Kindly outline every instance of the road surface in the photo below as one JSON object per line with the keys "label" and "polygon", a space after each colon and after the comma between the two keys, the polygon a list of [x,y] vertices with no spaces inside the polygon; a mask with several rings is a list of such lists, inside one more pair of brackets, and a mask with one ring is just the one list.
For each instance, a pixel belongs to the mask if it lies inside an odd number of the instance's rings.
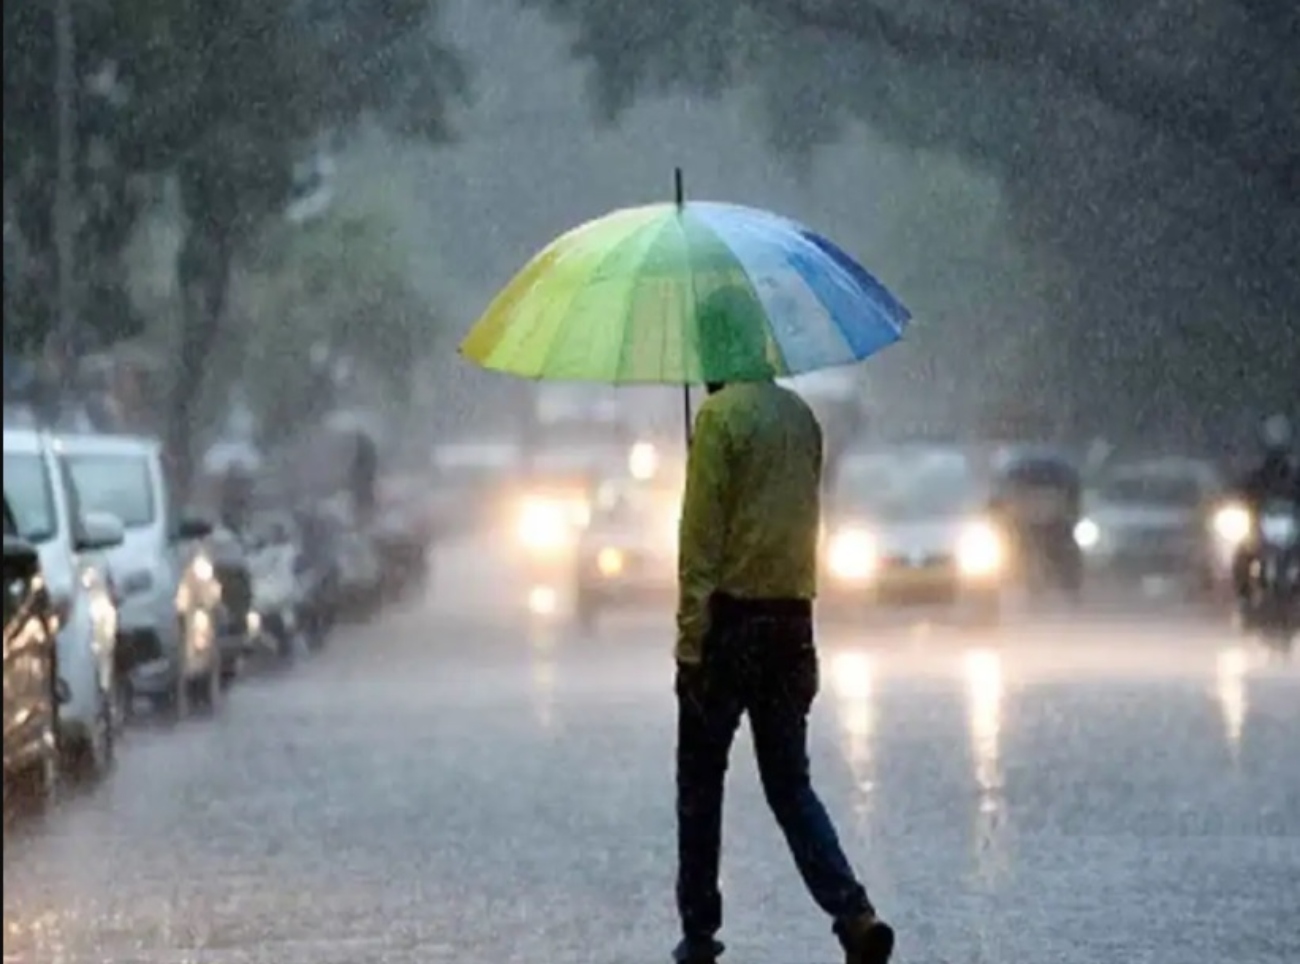
{"label": "road surface", "polygon": [[[666,617],[620,616],[594,641],[529,624],[515,608],[491,603],[508,581],[481,550],[459,549],[441,561],[437,592],[338,638],[317,660],[237,686],[219,719],[133,730],[110,782],[8,832],[4,850],[4,961],[37,964],[408,964],[665,961],[674,939],[671,767],[674,730]],[[900,928],[900,964],[1294,963],[1300,959],[1300,674],[1293,666],[1268,662],[1223,630],[1187,617],[1110,618],[1030,618],[993,636],[912,625],[857,633],[832,629],[822,635],[823,689],[813,722],[813,773],[877,904]],[[829,930],[803,892],[759,791],[743,734],[729,785],[725,871],[727,961],[755,964],[837,960]]]}

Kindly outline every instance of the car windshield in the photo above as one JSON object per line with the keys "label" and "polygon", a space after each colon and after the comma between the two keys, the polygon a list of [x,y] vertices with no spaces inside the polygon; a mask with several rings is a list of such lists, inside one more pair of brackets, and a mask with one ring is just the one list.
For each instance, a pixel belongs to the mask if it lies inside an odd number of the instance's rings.
{"label": "car windshield", "polygon": [[879,518],[900,520],[951,516],[969,510],[978,500],[979,490],[970,461],[962,453],[936,451],[919,453],[867,453],[847,456],[842,463],[833,492],[834,501],[843,508],[868,513]]}
{"label": "car windshield", "polygon": [[4,469],[3,486],[5,499],[13,515],[18,534],[31,542],[40,543],[52,538],[58,533],[58,524],[49,477],[40,454],[5,452],[4,457]]}
{"label": "car windshield", "polygon": [[1115,475],[1105,481],[1098,487],[1098,496],[1104,502],[1151,505],[1170,507],[1195,507],[1205,496],[1199,480],[1190,477],[1158,474],[1136,474]]}
{"label": "car windshield", "polygon": [[83,512],[100,512],[112,514],[127,528],[145,527],[155,523],[158,509],[148,459],[142,455],[71,454],[64,457],[64,462]]}

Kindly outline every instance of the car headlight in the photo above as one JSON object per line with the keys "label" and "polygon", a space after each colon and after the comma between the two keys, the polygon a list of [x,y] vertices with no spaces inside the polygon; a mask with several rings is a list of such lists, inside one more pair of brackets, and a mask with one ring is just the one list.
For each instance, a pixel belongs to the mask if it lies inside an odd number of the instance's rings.
{"label": "car headlight", "polygon": [[615,548],[607,547],[601,550],[597,557],[597,567],[600,573],[607,578],[612,578],[621,574],[625,566],[625,558],[623,552]]}
{"label": "car headlight", "polygon": [[1213,531],[1219,539],[1233,547],[1237,546],[1249,537],[1252,526],[1251,512],[1244,506],[1236,504],[1221,506],[1212,518],[1211,523]]}
{"label": "car headlight", "polygon": [[591,523],[591,505],[585,497],[576,497],[568,503],[568,514],[571,525],[579,529],[586,529]]}
{"label": "car headlight", "polygon": [[839,532],[832,536],[828,547],[827,562],[830,572],[836,577],[843,580],[860,581],[869,579],[875,574],[879,562],[877,545],[873,536],[865,530],[853,529]]}
{"label": "car headlight", "polygon": [[1096,548],[1101,540],[1101,530],[1099,525],[1091,519],[1085,518],[1078,522],[1074,528],[1074,540],[1079,547],[1086,551]]}
{"label": "car headlight", "polygon": [[192,565],[192,570],[196,578],[202,582],[207,582],[213,579],[215,575],[215,570],[212,562],[206,555],[200,555],[194,558]]}
{"label": "car headlight", "polygon": [[643,441],[633,445],[629,453],[628,464],[628,471],[634,479],[644,481],[653,478],[658,469],[659,461],[658,453],[654,443]]}
{"label": "car headlight", "polygon": [[968,525],[960,535],[957,552],[958,565],[963,574],[970,576],[988,576],[1000,572],[1005,562],[1005,547],[1002,537],[993,526],[985,522],[976,522]]}
{"label": "car headlight", "polygon": [[521,542],[526,548],[547,551],[562,548],[570,542],[571,528],[574,524],[572,513],[567,505],[550,501],[537,500],[526,502],[522,507],[518,527],[518,535]]}

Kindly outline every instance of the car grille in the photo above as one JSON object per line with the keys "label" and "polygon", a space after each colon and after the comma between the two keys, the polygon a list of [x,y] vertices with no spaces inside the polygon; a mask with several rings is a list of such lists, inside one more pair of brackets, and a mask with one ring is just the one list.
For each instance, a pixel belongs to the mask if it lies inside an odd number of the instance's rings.
{"label": "car grille", "polygon": [[1170,529],[1149,528],[1134,530],[1122,535],[1118,541],[1118,554],[1143,558],[1170,558],[1189,557],[1198,551],[1198,541],[1192,533],[1181,529]]}
{"label": "car grille", "polygon": [[947,553],[898,553],[884,556],[880,562],[881,568],[894,572],[940,572],[951,569],[955,566],[954,556]]}

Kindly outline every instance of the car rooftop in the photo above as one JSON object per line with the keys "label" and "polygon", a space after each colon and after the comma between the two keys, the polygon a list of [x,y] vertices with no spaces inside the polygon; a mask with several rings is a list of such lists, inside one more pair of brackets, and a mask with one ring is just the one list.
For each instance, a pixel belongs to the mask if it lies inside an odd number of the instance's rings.
{"label": "car rooftop", "polygon": [[54,435],[54,447],[58,450],[73,451],[106,455],[133,455],[158,452],[162,446],[156,439],[146,436],[83,434]]}
{"label": "car rooftop", "polygon": [[11,428],[7,427],[4,429],[3,446],[5,451],[12,451],[26,453],[36,453],[40,451],[45,436],[40,430],[33,428]]}

